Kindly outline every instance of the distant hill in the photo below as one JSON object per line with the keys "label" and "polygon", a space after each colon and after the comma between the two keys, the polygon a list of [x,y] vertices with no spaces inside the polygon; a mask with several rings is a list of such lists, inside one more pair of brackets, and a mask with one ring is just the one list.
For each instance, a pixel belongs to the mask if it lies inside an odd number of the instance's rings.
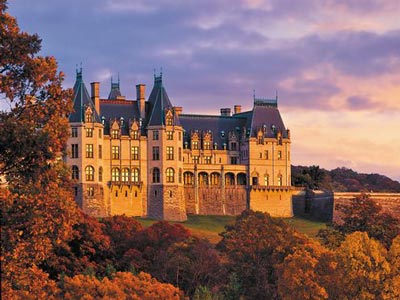
{"label": "distant hill", "polygon": [[373,173],[372,174],[358,173],[348,168],[343,167],[334,169],[329,171],[318,166],[292,166],[292,184],[296,186],[303,186],[312,189],[320,189],[339,192],[357,192],[362,191],[385,192],[400,192],[400,182],[393,180],[386,176]]}

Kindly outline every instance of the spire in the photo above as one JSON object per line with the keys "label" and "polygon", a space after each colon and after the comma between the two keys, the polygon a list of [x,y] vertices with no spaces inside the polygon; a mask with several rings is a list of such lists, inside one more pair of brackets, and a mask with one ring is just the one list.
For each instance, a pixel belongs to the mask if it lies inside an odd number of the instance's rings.
{"label": "spire", "polygon": [[121,97],[120,86],[120,81],[119,72],[118,74],[118,78],[117,82],[113,82],[113,79],[111,75],[111,89],[108,98],[108,100],[117,99],[119,97]]}

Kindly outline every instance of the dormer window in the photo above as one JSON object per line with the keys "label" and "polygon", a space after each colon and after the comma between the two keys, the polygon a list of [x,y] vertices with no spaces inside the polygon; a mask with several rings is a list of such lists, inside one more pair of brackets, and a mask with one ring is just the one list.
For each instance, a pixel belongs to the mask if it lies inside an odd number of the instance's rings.
{"label": "dormer window", "polygon": [[194,150],[198,150],[199,149],[199,145],[198,141],[193,141],[192,144],[192,149]]}
{"label": "dormer window", "polygon": [[88,107],[85,114],[85,122],[90,123],[88,122],[93,122],[93,113],[90,107]]}
{"label": "dormer window", "polygon": [[132,130],[131,134],[132,138],[132,139],[137,140],[138,140],[139,136],[138,131],[136,130]]}
{"label": "dormer window", "polygon": [[166,117],[165,115],[166,121],[166,125],[168,126],[172,126],[173,124],[173,114],[171,110],[168,110],[166,113]]}
{"label": "dormer window", "polygon": [[119,137],[119,130],[117,129],[112,129],[111,132],[111,137],[114,139],[118,139]]}
{"label": "dormer window", "polygon": [[166,119],[166,125],[168,126],[172,126],[173,125],[173,121],[172,117],[170,117]]}

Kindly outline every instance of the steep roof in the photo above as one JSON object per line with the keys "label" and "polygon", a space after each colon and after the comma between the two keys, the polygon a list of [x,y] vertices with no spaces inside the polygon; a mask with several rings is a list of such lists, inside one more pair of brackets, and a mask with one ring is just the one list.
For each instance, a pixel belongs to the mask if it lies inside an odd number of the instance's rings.
{"label": "steep roof", "polygon": [[95,110],[94,105],[83,81],[82,74],[82,67],[79,71],[78,69],[76,75],[76,80],[73,88],[74,92],[73,107],[73,112],[69,116],[69,122],[84,122],[84,115],[86,109],[89,105],[94,113],[94,118],[95,122],[100,122],[100,118]]}
{"label": "steep roof", "polygon": [[227,116],[198,115],[197,115],[181,114],[179,117],[182,125],[185,131],[184,142],[189,142],[190,138],[190,133],[196,130],[202,132],[210,132],[212,135],[213,143],[217,143],[219,147],[224,143],[228,143],[229,136],[229,132],[233,131],[239,136],[243,127],[245,126],[247,121],[245,117]]}
{"label": "steep roof", "polygon": [[[173,106],[170,101],[167,93],[162,83],[162,74],[159,76],[154,76],[154,85],[148,100],[150,112],[147,119],[147,126],[154,126],[165,125],[165,109],[173,109]],[[174,124],[179,126],[180,122],[178,117],[174,112]]]}
{"label": "steep roof", "polygon": [[262,105],[255,103],[252,114],[251,129],[251,136],[253,137],[257,136],[257,130],[260,128],[265,126],[266,130],[266,137],[271,138],[275,137],[276,132],[281,131],[283,138],[287,138],[287,132],[279,111],[277,107],[266,105]]}

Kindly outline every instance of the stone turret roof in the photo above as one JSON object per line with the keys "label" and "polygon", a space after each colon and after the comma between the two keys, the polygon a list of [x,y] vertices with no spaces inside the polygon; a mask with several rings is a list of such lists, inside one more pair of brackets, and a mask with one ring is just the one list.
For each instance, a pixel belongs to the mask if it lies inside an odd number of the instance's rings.
{"label": "stone turret roof", "polygon": [[69,122],[84,122],[85,118],[84,117],[86,109],[89,105],[94,113],[94,118],[95,122],[100,122],[100,119],[95,109],[94,105],[83,81],[82,76],[82,68],[76,72],[76,80],[73,88],[74,92],[73,107],[73,112],[69,116]]}
{"label": "stone turret roof", "polygon": [[[159,76],[154,76],[154,85],[148,100],[149,105],[150,113],[146,119],[148,119],[147,126],[156,126],[165,125],[165,113],[167,109],[174,109],[171,103],[167,93],[162,83],[162,74]],[[174,113],[174,125],[180,126],[179,117]]]}

